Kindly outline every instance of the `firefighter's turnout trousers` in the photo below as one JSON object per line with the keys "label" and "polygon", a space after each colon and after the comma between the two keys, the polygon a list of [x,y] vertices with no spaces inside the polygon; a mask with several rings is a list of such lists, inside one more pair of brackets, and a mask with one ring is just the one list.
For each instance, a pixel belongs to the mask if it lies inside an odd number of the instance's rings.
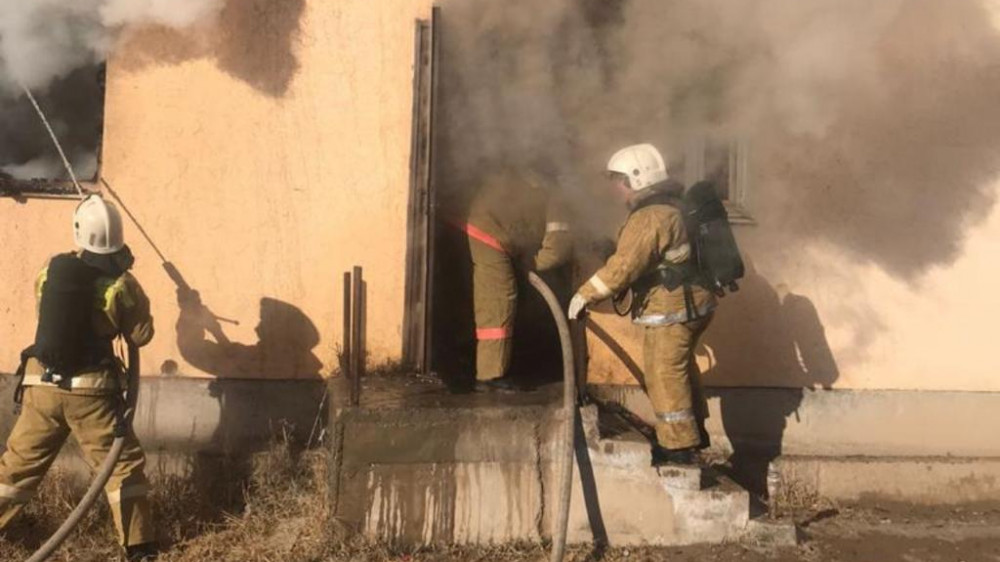
{"label": "firefighter's turnout trousers", "polygon": [[473,301],[477,343],[476,378],[481,381],[497,379],[505,375],[511,360],[513,330],[517,310],[518,288],[515,264],[525,270],[546,271],[567,263],[572,255],[572,239],[565,205],[543,179],[533,173],[522,171],[488,177],[473,201],[465,223],[459,226],[468,236],[473,272]]}
{"label": "firefighter's turnout trousers", "polygon": [[[0,459],[0,529],[4,529],[34,494],[68,436],[74,436],[88,464],[95,469],[103,462],[111,447],[120,399],[117,394],[88,389],[68,389],[46,385],[25,387],[22,410],[8,439],[6,451]],[[156,539],[151,523],[150,508],[147,498],[149,487],[144,473],[145,457],[139,442],[130,429],[123,451],[105,490],[121,545],[130,546],[151,542]]]}
{"label": "firefighter's turnout trousers", "polygon": [[655,428],[658,444],[671,450],[708,445],[704,424],[707,416],[707,404],[701,389],[697,364],[694,356],[698,339],[711,320],[711,315],[693,321],[664,326],[649,326],[644,328],[644,367],[648,394],[656,415]]}
{"label": "firefighter's turnout trousers", "polygon": [[473,270],[473,297],[477,344],[476,357],[476,380],[490,380],[502,377],[506,373],[511,357],[513,329],[517,304],[517,282],[511,257],[497,244],[489,244],[489,238],[470,236],[469,241]]}

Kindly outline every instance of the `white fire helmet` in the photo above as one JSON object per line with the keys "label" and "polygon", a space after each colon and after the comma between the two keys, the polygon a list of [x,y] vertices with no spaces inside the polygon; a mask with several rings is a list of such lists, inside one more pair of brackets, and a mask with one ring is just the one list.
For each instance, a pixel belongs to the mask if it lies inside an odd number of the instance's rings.
{"label": "white fire helmet", "polygon": [[90,195],[79,204],[74,214],[74,236],[76,244],[83,249],[98,254],[112,254],[121,250],[124,246],[123,226],[121,215],[114,205],[104,201],[99,195]]}
{"label": "white fire helmet", "polygon": [[608,171],[622,174],[628,177],[632,189],[638,191],[659,183],[666,181],[669,177],[664,159],[658,150],[651,144],[639,144],[624,148],[615,153],[610,159],[607,166]]}

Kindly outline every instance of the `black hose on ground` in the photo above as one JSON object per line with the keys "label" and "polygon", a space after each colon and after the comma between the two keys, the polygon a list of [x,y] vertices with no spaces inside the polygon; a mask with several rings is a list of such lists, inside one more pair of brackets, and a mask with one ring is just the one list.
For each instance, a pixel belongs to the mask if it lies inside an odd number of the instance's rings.
{"label": "black hose on ground", "polygon": [[567,318],[557,298],[548,285],[535,273],[531,272],[528,277],[531,284],[541,295],[546,302],[554,318],[558,329],[561,347],[564,376],[563,418],[563,449],[556,458],[562,458],[562,469],[559,487],[558,510],[555,528],[553,530],[553,542],[550,560],[554,562],[562,562],[565,553],[571,494],[574,457],[574,427],[576,412],[576,388],[573,345]]}
{"label": "black hose on ground", "polygon": [[124,399],[124,411],[115,432],[115,437],[109,452],[84,496],[67,518],[46,542],[34,552],[27,562],[42,562],[48,559],[62,544],[97,500],[112,474],[124,447],[125,439],[130,429],[138,398],[139,374],[139,357],[138,348],[128,343],[127,387]]}

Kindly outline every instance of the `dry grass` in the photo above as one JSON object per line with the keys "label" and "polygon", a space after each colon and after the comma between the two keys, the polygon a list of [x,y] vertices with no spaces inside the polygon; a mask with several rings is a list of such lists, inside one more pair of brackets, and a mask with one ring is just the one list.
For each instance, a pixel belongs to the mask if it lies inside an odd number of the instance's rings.
{"label": "dry grass", "polygon": [[[318,559],[330,539],[326,530],[325,461],[321,453],[298,454],[286,439],[276,440],[269,451],[256,455],[244,463],[223,459],[201,459],[184,475],[168,475],[152,470],[151,479],[153,486],[151,501],[158,533],[165,550],[161,559],[169,561]],[[46,479],[37,496],[25,509],[0,542],[0,561],[23,560],[53,532],[81,497],[86,483],[65,473],[54,471]],[[52,560],[95,561],[118,560],[120,555],[106,502],[99,501]]]}
{"label": "dry grass", "polygon": [[[226,561],[294,562],[319,561],[427,562],[490,561],[502,562],[548,560],[547,546],[536,544],[515,544],[479,547],[447,547],[396,549],[352,535],[328,513],[326,457],[322,452],[299,453],[284,439],[278,439],[267,452],[255,456],[246,463],[218,459],[193,465],[185,476],[170,476],[153,469],[151,501],[164,549],[160,559],[165,562]],[[24,560],[57,527],[81,497],[85,483],[61,473],[52,473],[4,540],[0,540],[0,561]],[[52,560],[89,562],[122,560],[104,502],[99,502]],[[611,550],[597,557],[590,547],[570,548],[566,561],[601,561],[666,560],[663,553],[650,550]]]}
{"label": "dry grass", "polygon": [[[218,459],[193,466],[185,476],[167,475],[153,469],[151,502],[164,549],[160,559],[165,562],[224,561],[305,561],[338,560],[378,561],[539,560],[546,554],[540,545],[511,545],[483,548],[444,547],[435,549],[397,550],[350,535],[328,512],[326,456],[323,452],[300,453],[285,439],[278,439],[267,452],[256,455],[246,463]],[[77,503],[87,483],[56,470],[47,477],[36,498],[25,509],[0,544],[0,561],[22,561],[49,536]],[[52,560],[91,562],[122,559],[105,502],[99,501]]]}

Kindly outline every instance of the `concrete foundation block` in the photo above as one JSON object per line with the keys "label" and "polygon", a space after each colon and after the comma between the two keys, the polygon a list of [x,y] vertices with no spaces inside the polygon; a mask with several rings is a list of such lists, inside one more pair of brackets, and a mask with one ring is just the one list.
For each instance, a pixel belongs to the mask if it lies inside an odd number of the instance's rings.
{"label": "concrete foundation block", "polygon": [[[558,497],[565,461],[562,455],[565,417],[554,403],[548,406],[435,408],[345,411],[339,419],[345,426],[338,516],[372,538],[395,544],[473,543],[482,544],[550,539],[558,510]],[[735,486],[717,486],[701,491],[702,471],[675,467],[658,470],[650,466],[649,443],[626,433],[614,439],[600,439],[596,408],[581,409],[582,439],[576,443],[568,534],[570,543],[584,543],[600,539],[612,545],[676,545],[736,540],[744,533],[749,511],[749,494]]]}
{"label": "concrete foundation block", "polygon": [[[600,539],[614,546],[637,545],[677,545],[701,543],[716,543],[738,539],[744,531],[749,513],[749,494],[732,483],[717,486],[710,490],[700,490],[701,471],[697,469],[681,469],[672,477],[662,477],[657,469],[649,466],[648,452],[638,465],[627,466],[619,459],[615,462],[604,462],[599,455],[581,472],[579,464],[575,465],[568,538],[572,543],[587,543]],[[558,480],[558,467],[553,464],[546,468],[545,528],[550,529],[558,508],[556,492]]]}
{"label": "concrete foundation block", "polygon": [[847,503],[884,502],[901,502],[922,505],[953,505],[1000,501],[1000,458],[948,458],[930,457],[846,458],[783,456],[775,461],[785,491],[800,495],[821,497]]}
{"label": "concrete foundation block", "polygon": [[699,467],[667,466],[662,466],[655,469],[662,483],[667,489],[693,491],[697,491],[702,489],[702,483],[703,479],[702,474],[703,470]]}
{"label": "concrete foundation block", "polygon": [[589,447],[590,452],[593,462],[607,466],[637,468],[651,465],[651,454],[650,445],[644,441],[621,440],[611,439],[601,439]]}
{"label": "concrete foundation block", "polygon": [[532,464],[485,462],[406,465],[373,465],[356,483],[364,492],[362,532],[369,537],[392,544],[495,544],[513,541],[536,541],[540,539],[541,488],[536,469]]}
{"label": "concrete foundation block", "polygon": [[670,493],[674,499],[677,516],[677,526],[675,530],[678,544],[718,543],[737,540],[742,537],[749,519],[749,492],[735,487],[720,487],[709,490],[696,491],[671,489]]}
{"label": "concrete foundation block", "polygon": [[743,540],[756,545],[771,547],[796,546],[799,541],[799,531],[794,522],[774,520],[764,518],[750,520],[747,525]]}

